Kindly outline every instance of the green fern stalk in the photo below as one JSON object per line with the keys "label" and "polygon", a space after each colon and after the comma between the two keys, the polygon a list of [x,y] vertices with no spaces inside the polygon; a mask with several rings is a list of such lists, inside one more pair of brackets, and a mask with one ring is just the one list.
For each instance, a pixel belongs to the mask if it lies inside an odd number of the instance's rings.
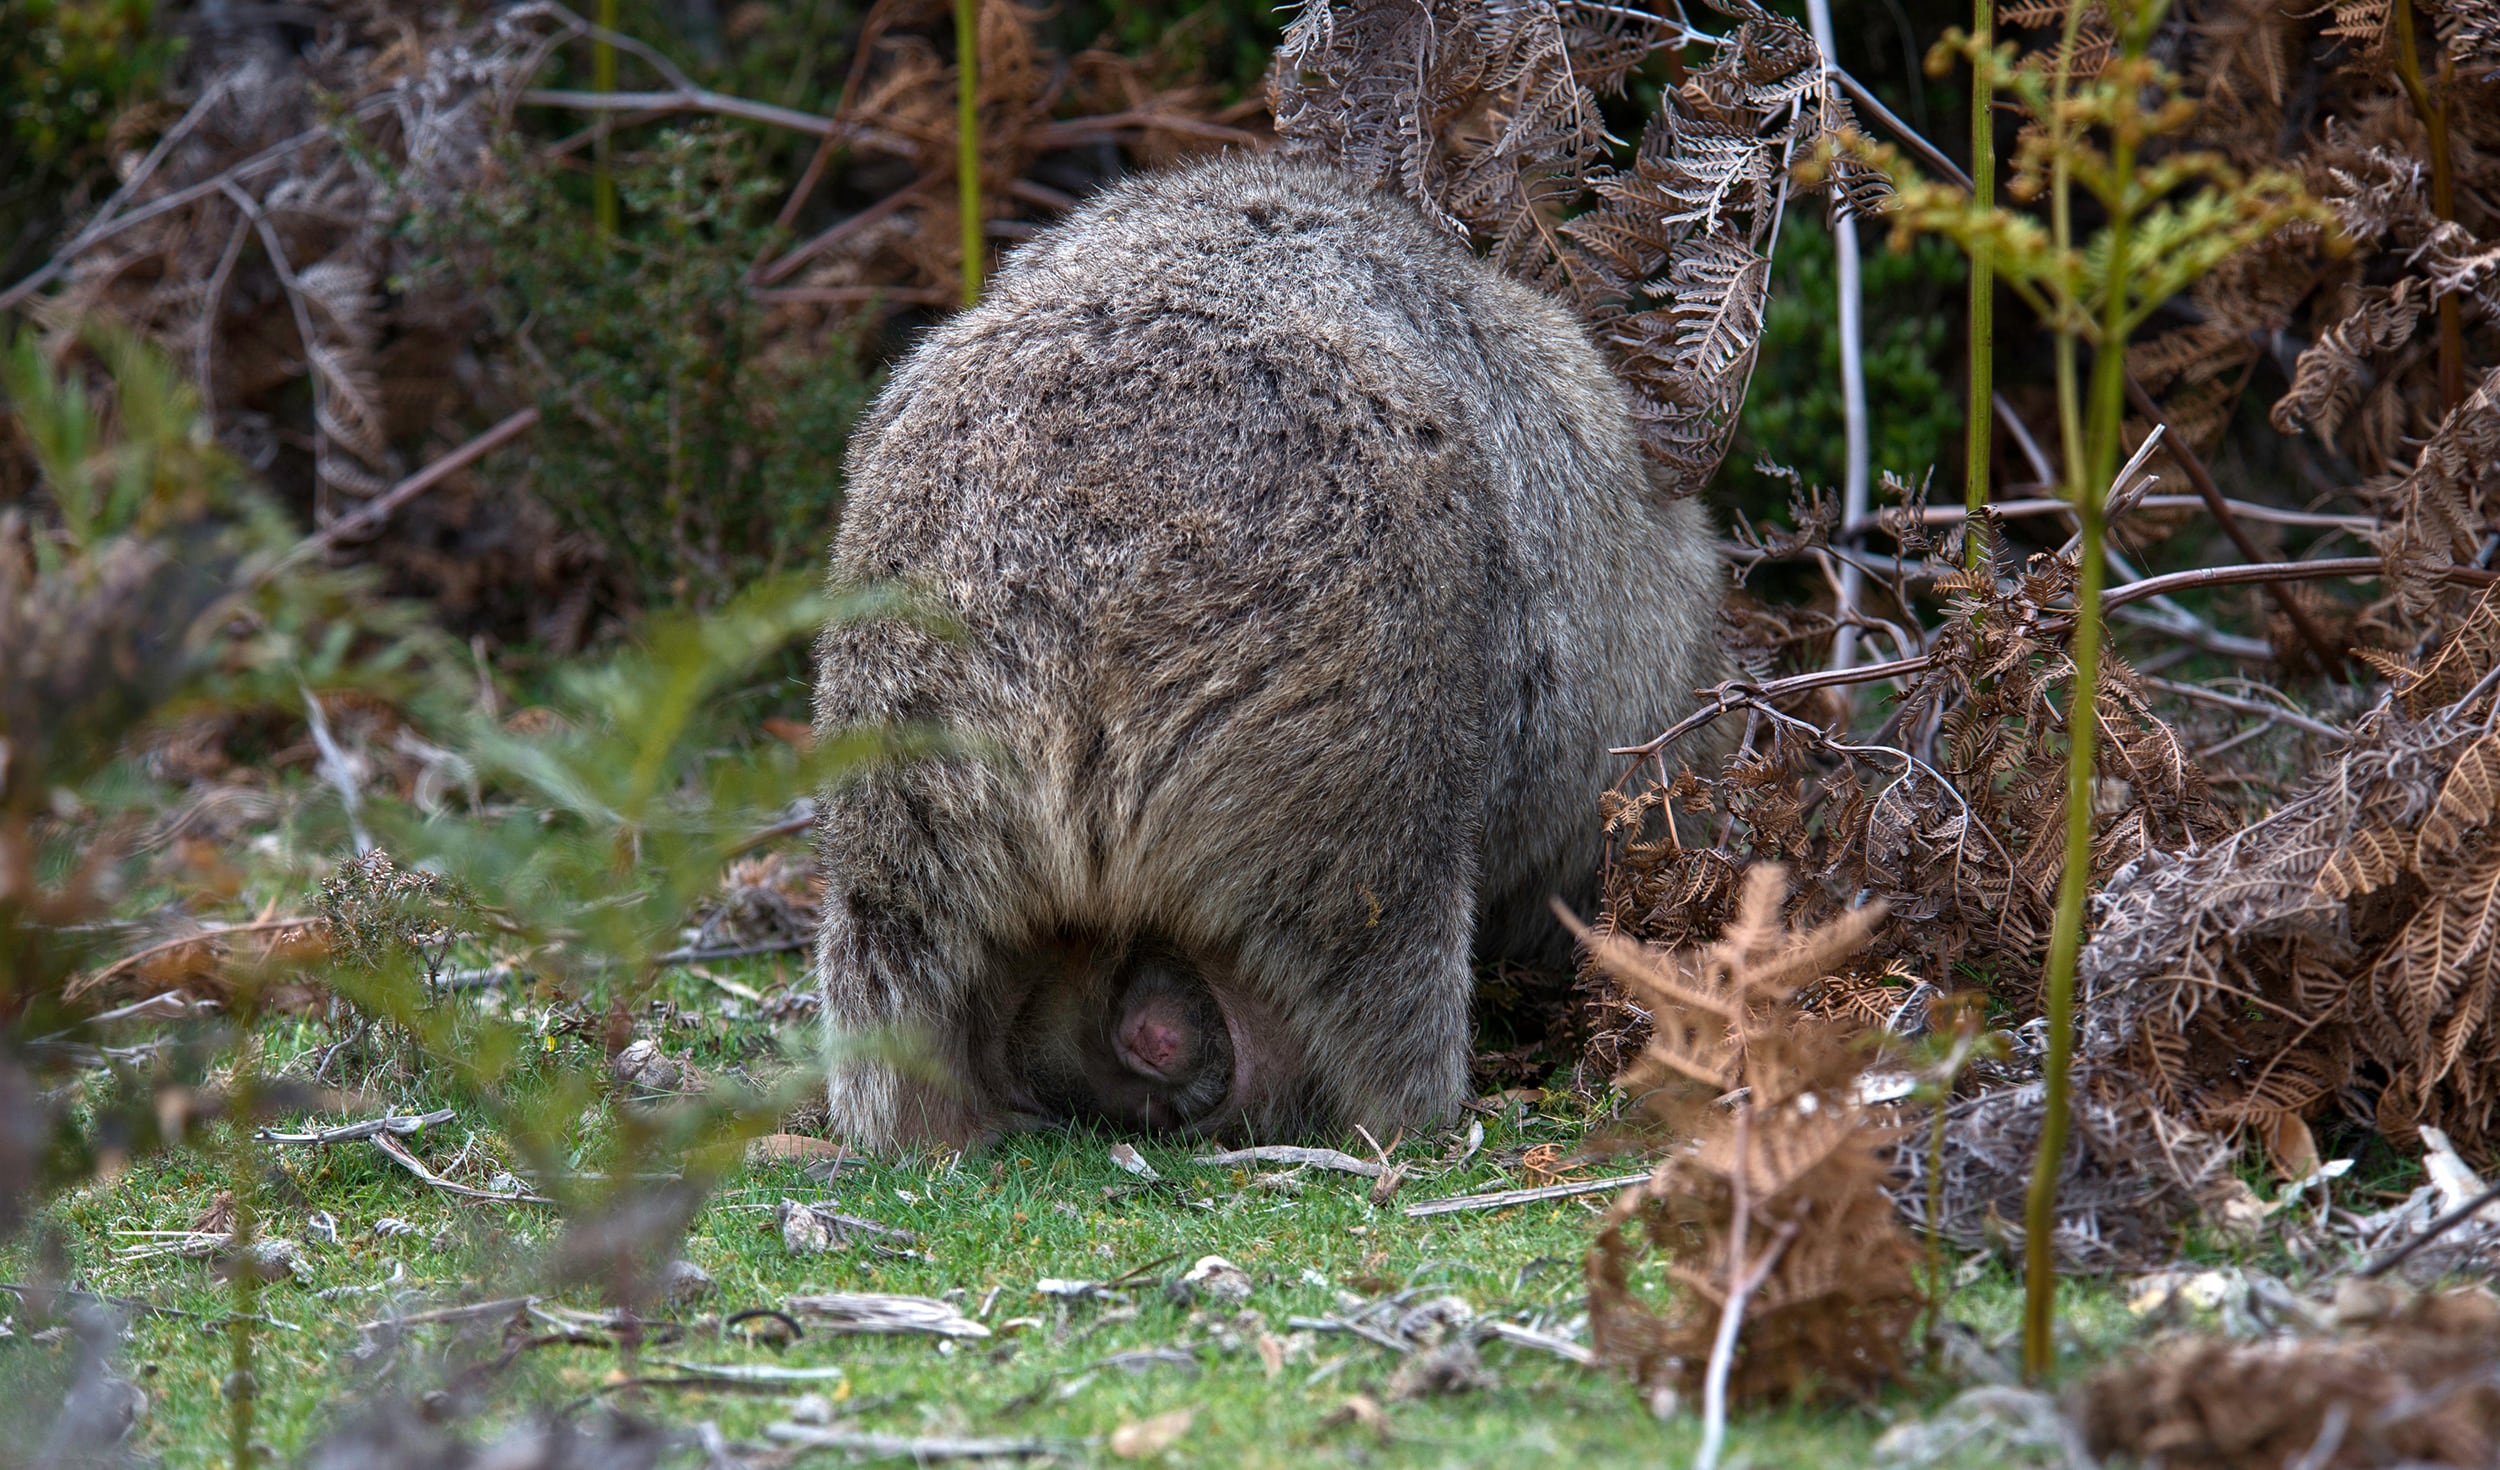
{"label": "green fern stalk", "polygon": [[[2110,140],[2106,282],[2096,337],[2084,455],[2070,459],[2069,484],[2079,528],[2073,687],[2069,697],[2069,762],[2065,804],[2066,838],[2045,979],[2048,1032],[2044,1070],[2045,1110],[2039,1150],[2026,1201],[2025,1369],[2034,1380],[2044,1378],[2054,1364],[2055,1271],[2052,1250],[2057,1182],[2068,1141],[2076,979],[2095,832],[2092,795],[2097,739],[2097,699],[2103,624],[2105,498],[2119,462],[2132,305],[2134,229],[2140,196],[2134,181],[2140,137],[2134,114],[2121,114]],[[2122,31],[2122,52],[2130,61],[2141,54],[2149,28],[2138,22]],[[2067,371],[2061,389],[2071,388],[2072,337],[2061,332]],[[2070,0],[2068,31],[2070,45],[2084,0]],[[2061,179],[2059,206],[2067,204]]]}
{"label": "green fern stalk", "polygon": [[[2433,212],[2442,221],[2455,219],[2455,187],[2450,127],[2444,100],[2430,95],[2420,67],[2413,0],[2394,0],[2390,13],[2395,35],[2392,49],[2396,75],[2428,137],[2432,176]],[[2465,368],[2458,294],[2444,291],[2437,298],[2438,371],[2442,409],[2452,408],[2465,397]],[[2443,55],[2443,77],[2449,71]]]}
{"label": "green fern stalk", "polygon": [[[610,165],[610,133],[606,114],[601,114],[594,140],[594,213],[598,230],[604,235],[613,235],[618,229],[618,204],[614,177]],[[617,63],[615,47],[602,37],[593,41],[593,91],[604,94],[616,91]],[[614,33],[618,23],[618,0],[598,0],[597,23],[605,32]]]}
{"label": "green fern stalk", "polygon": [[[1965,566],[1978,566],[1982,555],[1983,509],[1989,498],[1993,411],[1993,304],[1995,281],[1991,250],[1983,243],[1971,248],[1968,304],[1969,382],[1966,464]],[[1993,204],[1995,165],[1993,118],[1993,83],[1989,67],[1982,63],[1973,67],[1972,104],[1972,198],[1981,205]],[[1973,0],[1973,41],[1978,54],[1984,57],[1993,51],[1993,0]]]}
{"label": "green fern stalk", "polygon": [[[2049,1034],[2044,1069],[2046,1094],[2043,1126],[2025,1207],[2026,1263],[2023,1350],[2025,1375],[2036,1382],[2045,1377],[2054,1363],[2055,1266],[2052,1248],[2058,1175],[2067,1146],[2073,1019],[2073,982],[2092,839],[2090,791],[2097,732],[2095,724],[2103,567],[2101,493],[2090,477],[2077,383],[2077,322],[2065,312],[2055,321],[2054,364],[2062,455],[2081,533],[2074,658],[2077,673],[2070,697],[2066,851],[2053,923],[2045,991]],[[2050,185],[2052,244],[2061,257],[2073,249],[2071,137],[2075,124],[2064,104],[2073,87],[2072,67],[2086,0],[2069,0],[2055,67],[2050,123],[2057,135]]]}
{"label": "green fern stalk", "polygon": [[979,132],[977,108],[978,73],[977,0],[953,0],[959,75],[958,102],[958,148],[959,208],[963,262],[961,276],[964,305],[976,304],[982,288],[983,250]]}

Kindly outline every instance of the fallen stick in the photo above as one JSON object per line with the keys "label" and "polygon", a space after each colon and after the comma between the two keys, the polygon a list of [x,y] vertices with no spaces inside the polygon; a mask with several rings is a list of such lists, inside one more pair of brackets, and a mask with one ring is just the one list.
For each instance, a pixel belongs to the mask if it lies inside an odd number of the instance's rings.
{"label": "fallen stick", "polygon": [[687,947],[669,950],[655,957],[653,963],[662,966],[673,966],[795,952],[809,948],[813,942],[812,938],[795,936],[756,944],[705,948]]}
{"label": "fallen stick", "polygon": [[1596,1361],[1594,1352],[1583,1344],[1511,1323],[1496,1320],[1478,1323],[1478,1330],[1487,1336],[1518,1346],[1543,1351],[1580,1366],[1593,1366]]}
{"label": "fallen stick", "polygon": [[916,1437],[779,1422],[766,1427],[767,1437],[801,1449],[844,1451],[873,1458],[906,1459],[921,1463],[933,1460],[1056,1457],[1070,1453],[1077,1446],[1039,1439]]}
{"label": "fallen stick", "polygon": [[536,1296],[518,1296],[433,1309],[409,1314],[386,1317],[362,1324],[358,1331],[369,1333],[385,1327],[403,1327],[449,1323],[512,1315],[526,1310],[542,1299]]}
{"label": "fallen stick", "polygon": [[286,1145],[320,1145],[361,1140],[381,1134],[404,1135],[450,1121],[455,1115],[454,1110],[445,1109],[421,1115],[395,1115],[353,1123],[309,1133],[291,1134],[276,1133],[264,1128],[255,1132],[257,1142]]}
{"label": "fallen stick", "polygon": [[419,1160],[388,1133],[374,1133],[369,1139],[379,1151],[423,1182],[436,1188],[462,1197],[500,1203],[517,1203],[553,1205],[557,1202],[547,1197],[526,1193],[502,1193],[470,1187],[443,1178]]}
{"label": "fallen stick", "polygon": [[1368,1323],[1337,1316],[1310,1317],[1296,1315],[1287,1317],[1288,1329],[1302,1331],[1345,1332],[1362,1338],[1376,1345],[1400,1354],[1408,1354],[1414,1350],[1414,1345]]}
{"label": "fallen stick", "polygon": [[1645,1181],[1650,1176],[1644,1173],[1593,1180],[1571,1181],[1545,1186],[1435,1199],[1408,1206],[1401,1213],[1409,1219],[1445,1214],[1504,1208],[1509,1206],[1614,1190]]}
{"label": "fallen stick", "polygon": [[1312,1166],[1372,1178],[1381,1177],[1384,1165],[1332,1149],[1281,1145],[1269,1145],[1193,1157],[1192,1163],[1204,1166],[1224,1166],[1254,1162]]}
{"label": "fallen stick", "polygon": [[794,1296],[785,1304],[789,1315],[809,1322],[825,1332],[837,1335],[925,1334],[954,1338],[988,1338],[991,1330],[965,1316],[951,1304],[937,1299],[897,1294],[837,1292]]}
{"label": "fallen stick", "polygon": [[2429,1223],[2421,1233],[2356,1274],[2363,1279],[2377,1278],[2391,1271],[2420,1250],[2458,1225],[2474,1217],[2487,1207],[2500,1200],[2500,1185],[2493,1185]]}

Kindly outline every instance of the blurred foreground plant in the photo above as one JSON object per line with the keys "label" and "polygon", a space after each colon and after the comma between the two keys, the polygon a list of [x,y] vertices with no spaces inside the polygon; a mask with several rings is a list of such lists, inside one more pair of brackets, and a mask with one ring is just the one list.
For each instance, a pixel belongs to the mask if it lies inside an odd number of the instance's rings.
{"label": "blurred foreground plant", "polygon": [[[102,392],[21,342],[4,363],[15,423],[42,468],[43,500],[0,523],[0,842],[0,1233],[16,1228],[47,1197],[156,1148],[215,1147],[231,1192],[221,1215],[237,1293],[227,1403],[235,1464],[253,1459],[254,1225],[273,1165],[253,1125],[281,1114],[343,1104],[265,1067],[254,1025],[282,991],[329,998],[332,1025],[381,1019],[414,1048],[422,1076],[512,1147],[532,1187],[513,1201],[555,1205],[567,1227],[534,1270],[533,1289],[590,1285],[623,1310],[613,1329],[626,1352],[683,1230],[716,1179],[809,1083],[804,1067],[777,1088],[716,1086],[662,1102],[641,1096],[623,1061],[682,922],[759,830],[828,782],[932,743],[917,731],[840,733],[807,746],[740,741],[725,698],[831,617],[895,608],[882,593],[831,599],[803,576],[766,579],[711,614],[655,618],[634,646],[559,676],[551,709],[509,726],[472,709],[466,668],[403,609],[376,601],[363,581],[290,560],[297,538],[209,437],[187,388],[135,342],[101,337]],[[430,810],[324,771],[379,844],[333,874],[318,919],[174,989],[102,953],[127,875],[163,818],[138,799],[109,810],[95,791],[176,716],[268,703],[299,717],[344,688],[384,695],[466,761],[480,799]],[[549,1007],[508,1006],[448,983],[446,960],[461,945],[512,956]],[[114,974],[154,989],[152,1015],[108,1017]],[[591,1055],[558,1046],[544,1019],[560,1011],[599,1042]],[[102,1022],[148,1030],[141,1046],[107,1047]],[[176,935],[203,950],[261,924]]]}
{"label": "blurred foreground plant", "polygon": [[251,1042],[265,993],[291,957],[280,946],[230,970],[216,996],[170,992],[177,1023],[143,1046],[113,1049],[88,1036],[108,997],[81,981],[155,820],[142,806],[105,806],[94,789],[147,738],[184,712],[292,705],[316,684],[381,689],[402,682],[432,640],[410,617],[371,598],[365,579],[309,568],[277,575],[296,538],[210,436],[196,396],[164,360],[125,335],[96,331],[68,363],[54,363],[27,334],[0,356],[0,383],[38,475],[35,500],[0,514],[0,849],[0,1237],[13,1232],[46,1194],[91,1177],[116,1175],[140,1151],[203,1144],[223,1150],[229,1180],[225,1258],[236,1295],[226,1396],[234,1464],[253,1460],[257,1181],[247,1130],[254,1121],[309,1100],[261,1075]]}
{"label": "blurred foreground plant", "polygon": [[[546,992],[593,1015],[599,1065],[568,1068],[525,1017],[492,1014],[437,989],[422,943],[370,945],[335,987],[418,1042],[440,1084],[492,1122],[517,1152],[535,1188],[565,1212],[569,1227],[543,1265],[553,1284],[594,1284],[629,1315],[647,1306],[678,1237],[716,1179],[814,1083],[805,1067],[769,1090],[715,1086],[652,1106],[635,1096],[627,1054],[688,913],[717,887],[722,867],[795,801],[878,762],[930,746],[930,736],[912,731],[850,731],[795,749],[776,741],[740,747],[722,721],[723,697],[829,619],[891,609],[894,598],[872,593],[830,599],[808,578],[790,576],[763,581],[711,615],[671,614],[651,619],[634,648],[561,674],[551,716],[522,734],[479,715],[455,742],[502,804],[476,816],[434,815],[388,806],[374,815],[381,846],[425,880],[392,890],[421,898],[436,924],[474,922]],[[390,905],[369,892],[333,905],[333,925]]]}

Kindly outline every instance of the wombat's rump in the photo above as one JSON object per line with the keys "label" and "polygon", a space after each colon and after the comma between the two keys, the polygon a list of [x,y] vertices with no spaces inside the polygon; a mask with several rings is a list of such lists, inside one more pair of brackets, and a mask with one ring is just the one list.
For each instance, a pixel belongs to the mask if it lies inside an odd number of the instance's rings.
{"label": "wombat's rump", "polygon": [[[818,726],[927,721],[962,743],[963,753],[893,765],[827,794],[821,835],[826,891],[819,959],[836,1047],[832,1122],[862,1144],[968,1139],[1027,1118],[1096,1115],[1117,1123],[1260,1134],[1424,1124],[1463,1096],[1472,954],[1559,954],[1548,897],[1585,898],[1601,851],[1597,801],[1621,746],[1654,735],[1717,670],[1713,620],[1721,582],[1702,510],[1654,489],[1634,439],[1629,400],[1566,311],[1480,262],[1399,198],[1362,191],[1325,166],[1232,157],[1117,185],[1010,257],[984,302],[934,331],[898,368],[853,443],[834,581],[916,586],[955,628],[896,618],[835,625],[821,643]],[[903,1048],[858,1049],[869,1032],[893,1032]]]}

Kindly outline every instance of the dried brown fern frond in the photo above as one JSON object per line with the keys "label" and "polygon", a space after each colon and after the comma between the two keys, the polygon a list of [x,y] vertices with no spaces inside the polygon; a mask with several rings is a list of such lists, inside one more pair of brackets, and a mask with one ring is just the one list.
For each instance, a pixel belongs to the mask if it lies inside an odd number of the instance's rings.
{"label": "dried brown fern frond", "polygon": [[[2499,267],[2500,66],[2467,62],[2490,0],[2412,5],[2434,45],[2419,61],[2429,86],[2418,106],[2399,77],[2394,8],[2385,0],[2285,7],[2273,0],[2182,0],[2184,52],[2175,63],[2198,115],[2177,146],[2217,152],[2242,167],[2290,166],[2337,217],[2340,239],[2304,226],[2261,244],[2199,283],[2183,306],[2188,323],[2131,350],[2130,359],[2173,431],[2203,450],[2199,437],[2229,423],[2248,387],[2274,381],[2268,354],[2298,355],[2290,390],[2274,406],[2274,425],[2285,433],[2308,432],[2358,469],[2360,481],[2398,476],[2462,395],[2448,374],[2491,359],[2433,320],[2443,296],[2464,304],[2467,322],[2488,328],[2500,306],[2492,284]],[[2442,604],[2441,591],[2413,577],[2402,615],[2418,621]],[[2428,524],[2398,531],[2407,554],[2446,529]]]}
{"label": "dried brown fern frond", "polygon": [[[1648,1044],[1619,1080],[1676,1142],[1649,1177],[1616,1200],[1587,1262],[1592,1332],[1598,1353],[1653,1386],[1700,1387],[1713,1347],[1742,1316],[1728,1382],[1736,1398],[1790,1396],[1807,1390],[1862,1395],[1899,1370],[1901,1347],[1920,1300],[1913,1276],[1916,1254],[1884,1191],[1891,1120],[1857,1100],[1858,1079],[1872,1053],[1850,1047],[1846,1028],[1805,1012],[1799,994],[1861,951],[1883,915],[1879,905],[1854,911],[1810,931],[1791,930],[1780,915],[1786,876],[1768,864],[1749,871],[1734,917],[1712,945],[1668,952],[1605,934],[1587,934],[1593,958],[1656,1018]],[[1662,1312],[1645,1303],[1630,1285],[1632,1268],[1653,1251],[1668,1255],[1677,1296]]]}
{"label": "dried brown fern frond", "polygon": [[[1723,457],[1758,347],[1770,249],[1790,192],[1790,171],[1822,137],[1854,127],[1845,99],[1825,75],[1813,42],[1799,26],[1746,0],[1713,0],[1737,25],[1724,37],[1705,37],[1668,16],[1574,0],[1518,7],[1485,0],[1307,0],[1287,29],[1271,80],[1278,128],[1288,147],[1328,157],[1358,179],[1405,193],[1514,273],[1571,301],[1637,394],[1636,413],[1647,446],[1683,494],[1699,490]],[[1665,93],[1628,169],[1612,168],[1596,101],[1653,52],[1698,44],[1715,53]],[[1843,163],[1834,186],[1864,208],[1873,200],[1870,176]]]}
{"label": "dried brown fern frond", "polygon": [[2472,1155],[2500,1148],[2500,830],[2500,738],[2492,735],[2500,654],[2500,608],[2487,590],[2431,659],[2417,665],[2381,658],[2396,692],[2358,726],[2350,743],[2266,819],[2194,852],[2153,854],[2111,883],[2081,969],[2087,1000],[2083,1057],[2113,1098],[2147,1088],[2161,1105],[2207,1127],[2233,1129],[2331,1106],[2353,1107],[2401,1143],[2426,1124],[2444,1128]]}
{"label": "dried brown fern frond", "polygon": [[2500,1391],[2490,1380],[2490,1345],[2500,1333],[2500,1305],[2485,1288],[2406,1300],[2377,1321],[2354,1317],[2345,1298],[2337,1299],[2335,1330],[2251,1342],[2199,1336],[2174,1340],[2096,1373],[2081,1389],[2078,1414],[2091,1452],[2192,1470],[2266,1470],[2294,1464],[2319,1470],[2361,1470],[2390,1465],[2489,1465],[2500,1455]]}
{"label": "dried brown fern frond", "polygon": [[[205,31],[184,58],[183,109],[112,204],[72,237],[57,265],[58,288],[36,311],[58,341],[96,317],[118,321],[177,353],[196,380],[217,429],[265,471],[291,441],[308,442],[316,516],[325,519],[407,472],[396,442],[432,426],[448,361],[476,312],[392,225],[414,210],[441,206],[485,180],[489,148],[544,32],[543,18],[514,11],[486,24],[456,29],[435,16],[417,24],[383,4],[349,3],[323,9],[309,46],[294,51],[251,29]],[[309,415],[294,405],[296,384],[309,384]]]}
{"label": "dried brown fern frond", "polygon": [[2391,524],[2379,541],[2406,611],[2425,619],[2452,594],[2451,568],[2479,566],[2482,538],[2500,506],[2500,368],[2494,368],[2469,397],[2445,415],[2404,474],[2372,482],[2363,493]]}
{"label": "dried brown fern frond", "polygon": [[2358,288],[2348,314],[2327,328],[2299,357],[2290,388],[2270,411],[2274,427],[2288,435],[2306,426],[2326,441],[2334,441],[2344,418],[2369,381],[2373,358],[2404,346],[2411,339],[2429,305],[2430,293],[2418,279],[2407,278],[2388,288]]}

